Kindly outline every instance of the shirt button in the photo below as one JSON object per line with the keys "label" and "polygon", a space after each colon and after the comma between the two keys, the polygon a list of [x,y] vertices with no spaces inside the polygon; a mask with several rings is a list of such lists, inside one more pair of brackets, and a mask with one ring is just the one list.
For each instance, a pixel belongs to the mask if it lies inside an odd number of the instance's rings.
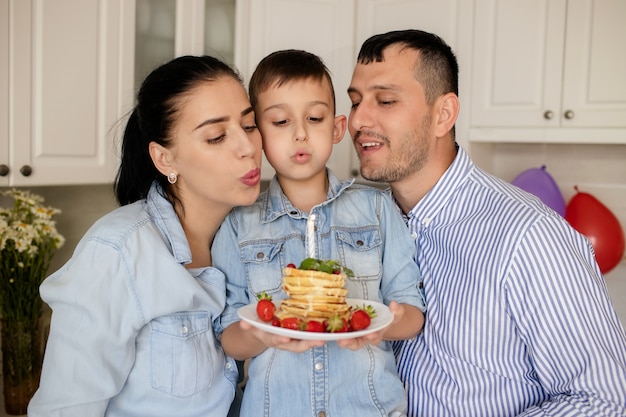
{"label": "shirt button", "polygon": [[315,363],[315,369],[316,371],[320,371],[323,370],[324,367],[322,363],[318,362],[319,363]]}
{"label": "shirt button", "polygon": [[293,215],[297,215],[299,213],[297,211],[293,210],[289,212],[291,213],[289,214]]}
{"label": "shirt button", "polygon": [[187,335],[189,331],[187,326],[185,325],[183,325],[182,328],[182,333],[183,335]]}
{"label": "shirt button", "polygon": [[232,366],[233,365],[229,362],[225,362],[227,363],[225,365],[226,369],[230,369]]}
{"label": "shirt button", "polygon": [[417,234],[416,232],[412,232],[411,235],[412,238],[415,239],[417,238]]}
{"label": "shirt button", "polygon": [[425,227],[426,226],[430,223],[432,219],[427,217],[423,219],[422,223]]}
{"label": "shirt button", "polygon": [[365,243],[361,240],[357,240],[356,242],[357,246],[363,246],[364,244]]}
{"label": "shirt button", "polygon": [[321,411],[318,413],[318,417],[326,417],[326,415],[325,411]]}
{"label": "shirt button", "polygon": [[420,282],[418,285],[418,286],[421,290],[423,287],[423,282]]}
{"label": "shirt button", "polygon": [[256,254],[257,259],[263,259],[264,257],[264,253],[262,252],[260,252]]}

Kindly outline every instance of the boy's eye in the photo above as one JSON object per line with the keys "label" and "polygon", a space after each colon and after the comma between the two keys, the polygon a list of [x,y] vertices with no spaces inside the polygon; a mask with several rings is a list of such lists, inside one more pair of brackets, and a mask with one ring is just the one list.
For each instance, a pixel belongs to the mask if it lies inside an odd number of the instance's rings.
{"label": "boy's eye", "polygon": [[289,121],[285,119],[286,120],[283,120],[273,121],[272,124],[277,126],[281,126],[286,125]]}
{"label": "boy's eye", "polygon": [[312,121],[310,122],[314,122],[318,123],[323,121],[325,119],[322,117],[309,117],[308,120]]}

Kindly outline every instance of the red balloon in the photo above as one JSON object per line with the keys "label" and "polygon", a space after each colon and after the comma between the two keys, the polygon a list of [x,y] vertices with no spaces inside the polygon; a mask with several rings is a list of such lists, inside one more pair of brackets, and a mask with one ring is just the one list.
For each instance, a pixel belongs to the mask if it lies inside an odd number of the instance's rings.
{"label": "red balloon", "polygon": [[567,205],[565,217],[572,227],[587,237],[590,241],[594,249],[597,262],[603,274],[614,268],[620,261],[624,253],[625,246],[624,233],[622,228],[616,216],[603,204],[590,194],[582,192],[578,192]]}

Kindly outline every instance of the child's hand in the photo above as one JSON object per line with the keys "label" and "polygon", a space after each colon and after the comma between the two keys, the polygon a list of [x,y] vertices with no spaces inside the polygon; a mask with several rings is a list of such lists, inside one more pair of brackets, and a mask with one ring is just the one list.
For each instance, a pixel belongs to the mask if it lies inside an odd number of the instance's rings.
{"label": "child's hand", "polygon": [[303,353],[311,348],[321,346],[326,342],[318,340],[305,340],[295,339],[266,332],[260,329],[254,327],[248,323],[242,320],[240,324],[241,329],[252,334],[262,343],[267,347],[272,347],[297,353]]}
{"label": "child's hand", "polygon": [[337,343],[340,347],[352,350],[358,350],[367,344],[374,345],[378,345],[383,339],[388,329],[397,323],[399,323],[404,315],[404,307],[393,300],[388,307],[394,316],[392,323],[378,331],[368,334],[364,336],[350,339],[338,340]]}

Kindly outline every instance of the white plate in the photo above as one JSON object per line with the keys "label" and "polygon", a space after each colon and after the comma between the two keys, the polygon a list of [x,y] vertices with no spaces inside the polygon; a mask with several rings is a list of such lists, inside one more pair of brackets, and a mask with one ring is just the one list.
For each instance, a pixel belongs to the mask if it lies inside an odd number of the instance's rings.
{"label": "white plate", "polygon": [[[256,303],[245,306],[238,310],[239,317],[253,326],[273,334],[290,337],[294,339],[309,340],[322,340],[327,341],[347,339],[363,336],[380,330],[389,325],[393,320],[393,315],[387,306],[383,304],[368,300],[360,299],[346,299],[347,305],[370,305],[374,308],[376,315],[372,320],[370,326],[366,329],[358,331],[334,333],[311,332],[301,331],[274,326],[270,323],[264,322],[259,318],[256,312]],[[279,308],[280,302],[275,302],[276,307]]]}

